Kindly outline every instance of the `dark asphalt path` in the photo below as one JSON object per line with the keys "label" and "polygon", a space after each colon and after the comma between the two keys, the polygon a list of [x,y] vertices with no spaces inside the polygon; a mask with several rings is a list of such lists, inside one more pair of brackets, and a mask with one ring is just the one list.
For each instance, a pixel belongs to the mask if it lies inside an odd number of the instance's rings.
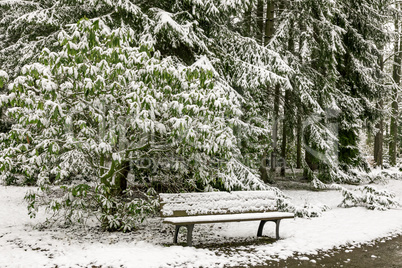
{"label": "dark asphalt path", "polygon": [[313,256],[303,256],[309,258],[309,260],[301,260],[292,258],[285,261],[267,263],[267,265],[262,267],[286,267],[290,268],[297,267],[343,267],[347,268],[351,267],[362,268],[402,268],[402,236],[399,236],[390,240],[385,239],[381,239],[370,244],[363,245],[359,248],[346,248],[334,251],[327,252],[323,252]]}

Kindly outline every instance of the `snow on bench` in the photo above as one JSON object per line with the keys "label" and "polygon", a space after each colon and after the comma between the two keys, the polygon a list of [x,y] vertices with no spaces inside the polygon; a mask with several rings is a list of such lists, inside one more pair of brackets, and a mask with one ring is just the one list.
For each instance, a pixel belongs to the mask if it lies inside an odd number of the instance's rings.
{"label": "snow on bench", "polygon": [[187,242],[188,246],[192,246],[192,233],[194,224],[227,222],[252,221],[261,220],[257,233],[257,237],[262,236],[263,227],[267,221],[272,221],[276,223],[276,239],[279,239],[279,224],[282,219],[294,218],[294,213],[277,212],[276,199],[275,191],[236,191],[231,193],[226,192],[190,193],[164,194],[160,194],[161,215],[164,223],[172,224],[176,226],[173,242],[177,243],[178,232],[181,226],[187,227]]}

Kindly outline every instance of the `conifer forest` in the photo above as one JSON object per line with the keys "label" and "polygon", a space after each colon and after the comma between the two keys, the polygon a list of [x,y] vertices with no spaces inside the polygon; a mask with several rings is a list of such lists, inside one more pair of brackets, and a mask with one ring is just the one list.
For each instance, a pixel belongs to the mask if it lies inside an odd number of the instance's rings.
{"label": "conifer forest", "polygon": [[[13,196],[12,191],[23,192],[19,199],[25,209],[22,214],[40,218],[40,228],[97,228],[105,235],[115,231],[118,236],[148,232],[143,228],[160,224],[160,193],[268,191],[275,193],[278,211],[295,213],[295,224],[283,227],[284,241],[298,238],[294,232],[297,222],[349,209],[362,209],[361,213],[389,213],[389,219],[401,216],[402,175],[402,2],[392,0],[25,0],[0,0],[0,183],[4,196]],[[169,266],[204,267],[210,263],[193,263],[190,257],[176,262],[146,263],[151,267]],[[132,259],[118,263],[81,261],[78,267],[108,267],[131,267]],[[388,236],[390,231],[402,234],[400,221],[379,234],[354,240],[363,243]],[[310,199],[300,205],[294,199],[301,191],[306,191],[305,195],[321,195],[323,206]],[[234,263],[239,266],[266,265],[268,261],[251,263],[239,257]],[[76,264],[43,262],[50,267],[71,267]],[[171,235],[167,228],[169,243],[159,238],[152,247],[170,243]],[[2,227],[0,218],[0,255],[7,242],[2,241]],[[325,204],[336,193],[342,202]],[[214,259],[211,264],[230,265]],[[194,249],[190,255],[204,254]],[[174,250],[168,247],[149,250]]]}

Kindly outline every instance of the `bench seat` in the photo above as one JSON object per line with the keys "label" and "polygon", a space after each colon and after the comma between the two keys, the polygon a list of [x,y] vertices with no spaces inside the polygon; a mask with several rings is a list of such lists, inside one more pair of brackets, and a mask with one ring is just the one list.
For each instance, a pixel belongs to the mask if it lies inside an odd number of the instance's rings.
{"label": "bench seat", "polygon": [[255,213],[235,214],[213,215],[187,216],[189,217],[172,217],[164,219],[163,223],[167,223],[175,225],[200,224],[205,223],[211,223],[232,222],[249,221],[268,220],[293,219],[294,215],[293,213],[283,212],[270,212],[264,213]]}

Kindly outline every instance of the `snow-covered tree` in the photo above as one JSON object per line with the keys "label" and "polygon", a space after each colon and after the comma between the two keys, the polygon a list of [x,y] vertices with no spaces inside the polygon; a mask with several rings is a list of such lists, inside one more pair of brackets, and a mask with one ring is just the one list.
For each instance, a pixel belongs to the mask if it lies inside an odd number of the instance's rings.
{"label": "snow-covered tree", "polygon": [[71,186],[62,198],[52,200],[50,204],[53,209],[83,206],[82,198],[92,192],[101,208],[102,220],[111,228],[130,228],[117,212],[126,212],[130,202],[121,206],[114,199],[127,189],[127,176],[130,166],[135,170],[137,161],[149,160],[159,167],[153,177],[176,184],[182,189],[210,189],[265,188],[252,173],[243,181],[234,175],[239,169],[237,140],[232,128],[245,125],[239,118],[242,114],[240,107],[241,97],[233,90],[215,78],[216,74],[208,59],[201,57],[188,68],[169,57],[162,58],[150,43],[135,39],[135,33],[127,26],[112,30],[101,20],[84,19],[59,34],[60,52],[44,49],[39,62],[23,66],[21,74],[9,84],[9,93],[1,96],[1,104],[8,107],[7,114],[16,122],[9,133],[1,135],[2,144],[6,144],[0,155],[2,178],[16,174],[38,178],[38,184],[45,190],[50,183],[61,183],[70,176],[85,175],[94,183],[85,183]]}
{"label": "snow-covered tree", "polygon": [[[270,109],[269,92],[266,88],[279,84],[290,87],[285,74],[291,71],[279,54],[263,46],[254,40],[244,36],[235,29],[239,19],[247,8],[255,5],[254,1],[150,1],[134,3],[130,1],[103,1],[33,1],[34,5],[19,1],[15,1],[11,4],[2,6],[4,11],[10,19],[2,26],[6,40],[16,39],[29,53],[24,53],[24,57],[36,58],[41,48],[45,46],[56,50],[54,43],[59,31],[69,24],[74,23],[80,18],[84,16],[91,18],[101,17],[109,27],[119,27],[122,23],[132,28],[137,39],[152,43],[156,50],[161,52],[162,57],[169,56],[186,65],[191,65],[201,57],[206,57],[217,72],[222,83],[240,93],[245,100],[242,105],[243,121],[249,123],[236,129],[236,136],[244,143],[240,166],[245,167],[241,173],[237,164],[236,174],[244,179],[248,176],[250,167],[255,173],[264,152],[268,149],[270,128],[268,118]],[[10,57],[1,68],[7,70],[9,74],[17,73],[21,68],[21,61],[15,61],[16,57]],[[16,53],[21,50],[8,41],[3,52],[12,50]],[[30,25],[32,34],[23,32],[26,24]],[[53,26],[48,28],[50,21]],[[11,55],[7,52],[3,55]],[[252,137],[249,141],[246,137]]]}
{"label": "snow-covered tree", "polygon": [[352,2],[344,1],[341,11],[342,13],[337,16],[338,20],[338,25],[344,29],[343,36],[346,54],[339,56],[339,61],[338,69],[342,77],[339,81],[340,100],[342,111],[340,115],[340,159],[344,166],[364,166],[358,146],[359,129],[373,124],[378,113],[378,107],[377,103],[382,101],[386,95],[390,93],[392,82],[384,71],[383,65],[380,59],[383,55],[384,48],[390,40],[391,35],[384,26],[390,20],[392,13],[392,1],[356,1]]}

